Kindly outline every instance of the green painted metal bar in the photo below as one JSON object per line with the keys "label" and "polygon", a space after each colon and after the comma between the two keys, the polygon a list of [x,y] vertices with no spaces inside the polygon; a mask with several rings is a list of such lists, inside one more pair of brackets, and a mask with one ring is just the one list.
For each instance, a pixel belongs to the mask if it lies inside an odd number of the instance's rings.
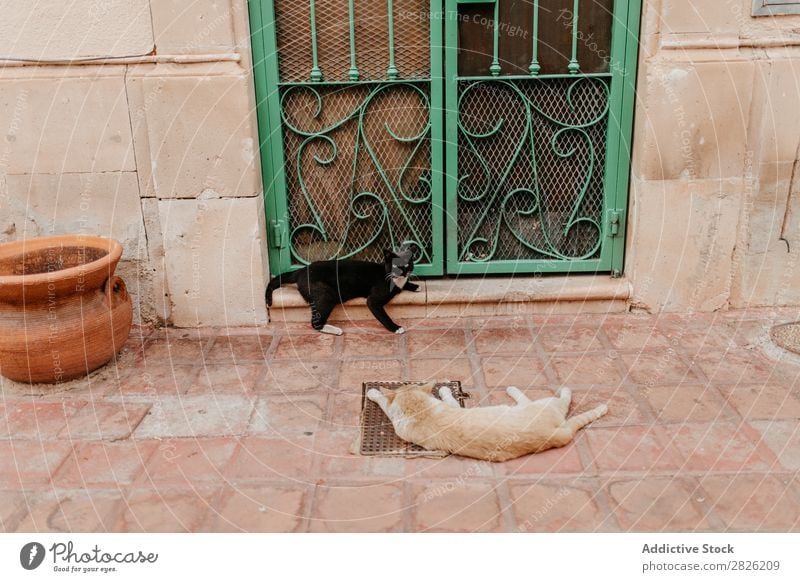
{"label": "green painted metal bar", "polygon": [[[609,147],[608,156],[618,161],[615,174],[616,179],[612,191],[614,208],[619,211],[619,236],[613,238],[609,246],[612,264],[611,269],[612,275],[621,275],[624,269],[625,235],[627,219],[628,198],[630,187],[630,172],[632,149],[633,120],[636,100],[635,93],[641,10],[641,0],[620,0],[619,18],[623,22],[617,32],[625,37],[624,52],[618,57],[623,64],[618,80],[620,87],[617,148]],[[612,68],[614,62],[612,56]]]}
{"label": "green painted metal bar", "polygon": [[574,0],[574,5],[572,19],[573,17],[572,46],[572,52],[571,59],[568,65],[568,69],[571,74],[576,75],[580,72],[580,67],[577,56],[578,38],[579,30],[578,26],[579,22],[579,10],[580,0]]}
{"label": "green painted metal bar", "polygon": [[445,167],[445,126],[443,106],[445,89],[443,29],[442,24],[445,12],[444,0],[430,0],[429,6],[430,22],[430,57],[431,77],[430,82],[431,166],[432,242],[432,266],[418,270],[420,274],[443,276],[444,270],[445,229],[444,225]]}
{"label": "green painted metal bar", "polygon": [[[561,79],[573,79],[576,77],[572,74],[564,73],[566,74],[554,74],[538,75],[536,80]],[[457,76],[455,80],[462,81],[498,80],[496,76]],[[591,73],[580,75],[580,78],[595,78],[600,79],[612,77],[613,73]],[[501,80],[524,80],[528,81],[531,80],[530,75],[504,75]]]}
{"label": "green painted metal bar", "polygon": [[284,168],[283,141],[279,114],[280,106],[277,86],[279,79],[274,8],[272,0],[252,0],[249,4],[250,12],[254,75],[261,160],[264,189],[265,212],[267,217],[269,246],[268,251],[270,272],[275,275],[290,269],[291,261],[288,245],[281,244],[288,239],[288,211]]}
{"label": "green painted metal bar", "polygon": [[563,274],[576,273],[593,273],[610,271],[610,261],[602,259],[597,259],[568,261],[540,260],[529,261],[507,260],[499,260],[488,263],[477,263],[459,262],[448,266],[447,274],[456,276],[463,275],[508,274],[557,273]]}
{"label": "green painted metal bar", "polygon": [[495,77],[499,76],[502,70],[499,60],[499,10],[500,0],[495,0],[494,9],[493,36],[493,59],[489,69],[492,76]]}
{"label": "green painted metal bar", "polygon": [[394,27],[393,6],[393,0],[387,0],[388,26],[389,61],[389,65],[387,71],[387,77],[391,80],[395,80],[398,78],[399,72],[395,65]]}
{"label": "green painted metal bar", "polygon": [[[613,74],[611,86],[610,100],[616,105],[610,109],[609,114],[607,133],[607,152],[605,170],[604,189],[608,194],[604,209],[605,214],[618,209],[618,199],[617,190],[620,178],[619,173],[620,169],[619,163],[621,131],[622,99],[624,81],[620,75],[624,75],[624,63],[627,41],[627,34],[624,29],[627,25],[627,14],[630,0],[616,0],[615,5],[615,11],[612,21],[611,70]],[[617,238],[625,237],[611,237],[611,229],[606,229],[606,246],[609,250],[613,270],[617,269],[613,256],[616,250],[615,242]],[[624,224],[624,212],[622,221]]]}
{"label": "green painted metal bar", "polygon": [[[343,86],[351,86],[354,84],[350,81],[329,81],[324,80],[317,82],[304,81],[296,82],[287,81],[278,83],[279,87],[287,87],[304,86],[308,87]],[[358,80],[359,85],[366,85],[389,84],[393,82],[397,84],[426,84],[431,81],[428,79],[401,79],[389,80],[385,79],[367,80]],[[569,77],[567,74],[563,76]]]}
{"label": "green painted metal bar", "polygon": [[445,193],[446,273],[457,273],[461,264],[458,259],[458,238],[459,228],[458,219],[459,211],[457,190],[458,190],[459,165],[458,146],[459,133],[458,128],[458,60],[459,38],[458,26],[460,21],[457,0],[446,0],[445,9],[445,36],[444,40],[445,50],[445,133],[446,137],[445,164],[447,172]]}
{"label": "green painted metal bar", "polygon": [[312,68],[310,76],[312,81],[321,81],[323,77],[321,70],[318,63],[317,28],[316,23],[315,0],[309,0],[311,36],[312,50]]}
{"label": "green painted metal bar", "polygon": [[533,9],[532,38],[532,60],[529,69],[531,75],[538,76],[541,70],[541,66],[538,60],[538,49],[539,17],[540,8],[539,4],[539,0],[534,0]]}
{"label": "green painted metal bar", "polygon": [[351,81],[358,81],[360,76],[356,63],[355,32],[355,17],[354,0],[349,0],[348,4],[349,16],[350,52],[350,68],[348,72],[348,76]]}

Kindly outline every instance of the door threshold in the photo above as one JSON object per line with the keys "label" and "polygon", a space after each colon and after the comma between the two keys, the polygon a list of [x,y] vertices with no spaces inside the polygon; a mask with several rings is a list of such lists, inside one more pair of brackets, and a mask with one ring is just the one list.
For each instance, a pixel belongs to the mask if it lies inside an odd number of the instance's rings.
{"label": "door threshold", "polygon": [[[611,278],[608,274],[535,277],[471,278],[437,279],[425,281],[414,281],[421,286],[418,292],[403,292],[393,299],[387,308],[390,315],[400,317],[442,317],[576,313],[618,313],[627,311],[628,301],[632,294],[632,286],[626,278]],[[272,321],[280,322],[306,321],[309,317],[308,306],[294,286],[275,290],[270,311]],[[372,318],[364,299],[358,298],[337,307],[329,320],[336,321]]]}

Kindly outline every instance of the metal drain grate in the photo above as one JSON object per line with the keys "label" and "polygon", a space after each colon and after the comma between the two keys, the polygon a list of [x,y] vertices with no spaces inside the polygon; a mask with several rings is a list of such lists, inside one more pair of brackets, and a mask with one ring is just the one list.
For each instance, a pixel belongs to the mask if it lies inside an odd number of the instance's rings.
{"label": "metal drain grate", "polygon": [[[426,456],[432,453],[428,450],[400,439],[396,434],[390,420],[386,416],[377,404],[366,398],[367,391],[374,388],[379,389],[396,389],[401,386],[412,384],[421,385],[425,382],[364,382],[362,388],[361,437],[359,451],[361,455],[400,456]],[[462,390],[459,381],[436,382],[432,391],[434,396],[438,398],[438,391],[440,387],[447,386],[463,408],[464,401],[471,396]]]}
{"label": "metal drain grate", "polygon": [[770,334],[771,338],[775,344],[786,350],[800,354],[800,321],[794,323],[784,324],[772,328]]}

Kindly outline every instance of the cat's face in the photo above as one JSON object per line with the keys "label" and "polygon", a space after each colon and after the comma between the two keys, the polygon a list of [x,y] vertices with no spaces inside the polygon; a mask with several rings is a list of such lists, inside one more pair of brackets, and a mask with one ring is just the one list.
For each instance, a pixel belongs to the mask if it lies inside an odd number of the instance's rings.
{"label": "cat's face", "polygon": [[393,251],[387,248],[385,252],[385,265],[387,272],[387,277],[393,285],[401,289],[406,283],[414,267],[413,252],[410,247],[404,245],[398,249]]}

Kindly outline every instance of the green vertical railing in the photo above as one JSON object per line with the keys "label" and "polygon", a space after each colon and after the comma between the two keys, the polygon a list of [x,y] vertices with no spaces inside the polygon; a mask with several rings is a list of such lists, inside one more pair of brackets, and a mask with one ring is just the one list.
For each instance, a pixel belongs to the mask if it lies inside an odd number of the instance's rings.
{"label": "green vertical railing", "polygon": [[348,72],[348,76],[351,81],[358,81],[360,75],[357,68],[356,59],[355,28],[355,8],[354,4],[355,0],[348,0],[349,24],[350,59],[350,68]]}
{"label": "green vertical railing", "polygon": [[[427,274],[434,275],[443,275],[445,270],[445,219],[444,215],[445,203],[445,118],[442,106],[444,101],[446,80],[444,68],[445,48],[442,24],[445,18],[445,0],[430,0],[430,34],[431,56],[430,62],[431,76],[430,87],[431,101],[430,121],[431,125],[431,187],[434,194],[433,201],[432,229],[434,242],[432,264]],[[419,274],[425,274],[421,269]]]}
{"label": "green vertical railing", "polygon": [[499,61],[499,35],[500,21],[499,10],[500,4],[499,0],[495,0],[494,10],[493,27],[492,36],[493,34],[493,58],[490,67],[490,74],[495,77],[499,76],[502,71],[502,68]]}
{"label": "green vertical railing", "polygon": [[391,80],[397,80],[399,72],[395,64],[394,26],[393,7],[393,0],[387,0],[388,30],[389,61],[389,65],[387,71],[387,77]]}
{"label": "green vertical railing", "polygon": [[321,81],[323,77],[322,72],[319,66],[317,38],[316,13],[315,8],[315,0],[309,0],[310,20],[312,55],[312,69],[310,75],[311,81]]}
{"label": "green vertical railing", "polygon": [[530,74],[534,76],[538,75],[541,69],[538,59],[539,43],[539,19],[540,11],[539,0],[534,0],[533,5],[532,39],[532,59],[529,68]]}
{"label": "green vertical railing", "polygon": [[574,0],[572,29],[572,44],[571,59],[568,65],[569,74],[577,75],[581,69],[578,60],[578,47],[579,25],[579,18],[580,0]]}

